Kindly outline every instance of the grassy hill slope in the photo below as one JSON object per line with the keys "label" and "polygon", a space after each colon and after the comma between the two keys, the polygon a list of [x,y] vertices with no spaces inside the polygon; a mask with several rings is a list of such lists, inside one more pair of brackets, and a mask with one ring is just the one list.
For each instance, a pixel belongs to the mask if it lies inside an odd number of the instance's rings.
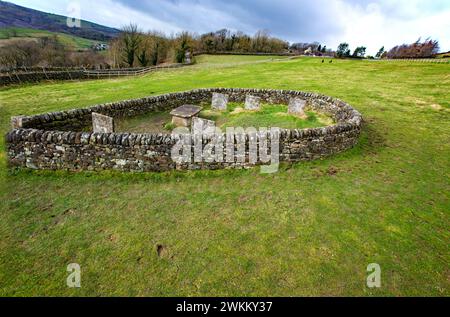
{"label": "grassy hill slope", "polygon": [[450,50],[449,52],[441,53],[437,54],[436,57],[437,58],[450,58]]}
{"label": "grassy hill slope", "polygon": [[43,30],[60,33],[70,34],[79,37],[99,41],[106,41],[117,36],[120,30],[100,25],[87,21],[81,20],[81,28],[71,28],[66,25],[67,17],[43,12],[27,8],[3,1],[0,1],[0,28],[16,27],[23,28]]}
{"label": "grassy hill slope", "polygon": [[26,40],[34,40],[39,38],[46,37],[57,36],[59,42],[65,45],[66,47],[78,50],[86,49],[91,47],[97,43],[102,43],[102,41],[97,41],[83,38],[67,34],[61,33],[52,32],[41,30],[32,29],[24,28],[15,28],[6,28],[0,29],[0,48],[1,46],[19,39]]}

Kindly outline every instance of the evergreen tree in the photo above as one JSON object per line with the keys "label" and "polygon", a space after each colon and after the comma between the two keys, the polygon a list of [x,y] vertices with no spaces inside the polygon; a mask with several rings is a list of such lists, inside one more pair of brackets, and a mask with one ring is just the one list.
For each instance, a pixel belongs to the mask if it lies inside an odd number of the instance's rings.
{"label": "evergreen tree", "polygon": [[385,52],[385,47],[383,46],[377,53],[375,57],[377,58],[381,58],[382,56]]}
{"label": "evergreen tree", "polygon": [[348,43],[342,43],[340,44],[339,45],[336,54],[339,58],[346,57],[350,56],[350,52],[349,45]]}

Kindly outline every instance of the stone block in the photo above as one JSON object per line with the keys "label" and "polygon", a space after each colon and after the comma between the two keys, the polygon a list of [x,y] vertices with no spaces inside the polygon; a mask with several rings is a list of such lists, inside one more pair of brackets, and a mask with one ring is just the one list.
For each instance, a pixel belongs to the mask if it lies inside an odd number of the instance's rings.
{"label": "stone block", "polygon": [[256,96],[250,95],[246,95],[245,105],[245,109],[253,111],[260,110],[261,106],[260,107],[261,99],[261,98]]}
{"label": "stone block", "polygon": [[189,127],[191,126],[192,118],[198,115],[202,109],[202,108],[197,106],[191,105],[184,105],[175,109],[169,113],[173,116],[172,121],[172,123],[178,127]]}
{"label": "stone block", "polygon": [[191,130],[193,134],[198,135],[198,134],[203,135],[213,134],[215,131],[216,126],[214,121],[204,119],[196,117],[195,116],[192,120],[192,128]]}
{"label": "stone block", "polygon": [[217,93],[213,93],[212,98],[212,109],[222,111],[226,111],[229,98],[229,96],[224,94]]}
{"label": "stone block", "polygon": [[304,111],[306,106],[306,100],[305,100],[298,98],[291,98],[289,102],[288,109],[288,113],[292,115],[300,116],[301,117],[305,117],[306,115]]}
{"label": "stone block", "polygon": [[107,116],[97,113],[93,112],[92,114],[93,132],[96,133],[114,133],[114,119],[111,117]]}
{"label": "stone block", "polygon": [[172,118],[172,122],[175,126],[180,127],[188,127],[190,126],[192,121],[191,118],[185,118],[174,116]]}
{"label": "stone block", "polygon": [[11,118],[11,125],[13,129],[18,129],[23,127],[23,120],[24,116],[15,116]]}

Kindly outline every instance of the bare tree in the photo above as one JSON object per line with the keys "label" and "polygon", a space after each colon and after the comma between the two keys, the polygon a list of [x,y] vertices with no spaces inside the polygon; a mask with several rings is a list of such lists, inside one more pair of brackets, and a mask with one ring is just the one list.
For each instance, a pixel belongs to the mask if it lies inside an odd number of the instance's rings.
{"label": "bare tree", "polygon": [[388,58],[396,59],[403,58],[427,58],[433,56],[439,52],[439,45],[438,41],[433,40],[429,38],[422,43],[420,37],[417,41],[411,44],[405,44],[396,46],[390,50],[387,54]]}
{"label": "bare tree", "polygon": [[129,67],[133,67],[135,59],[138,53],[139,48],[142,41],[142,32],[140,32],[137,25],[132,23],[122,28],[122,32],[120,38],[121,43],[122,41],[124,54],[123,55],[124,62],[128,64]]}

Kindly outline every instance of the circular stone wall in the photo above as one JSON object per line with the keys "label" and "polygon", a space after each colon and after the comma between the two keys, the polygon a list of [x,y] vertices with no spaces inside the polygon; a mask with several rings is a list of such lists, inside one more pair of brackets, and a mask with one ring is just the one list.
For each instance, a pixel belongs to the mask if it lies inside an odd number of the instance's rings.
{"label": "circular stone wall", "polygon": [[[94,133],[81,131],[92,125],[92,113],[96,112],[117,118],[130,117],[155,111],[171,110],[185,104],[198,104],[211,101],[213,92],[228,94],[230,102],[244,102],[246,95],[259,96],[263,102],[275,104],[288,104],[291,98],[304,99],[311,110],[330,115],[336,123],[327,127],[296,130],[280,129],[279,149],[280,161],[295,162],[322,158],[352,148],[358,141],[362,123],[362,115],[343,101],[319,94],[287,90],[243,89],[216,88],[212,89],[202,89],[98,105],[87,108],[23,117],[12,118],[13,128],[6,136],[9,166],[14,167],[24,167],[36,169],[59,169],[76,171],[87,170],[154,171],[164,171],[176,169],[204,169],[239,168],[263,164],[259,161],[255,163],[246,162],[225,162],[177,163],[171,159],[171,150],[177,142],[177,137],[167,134]],[[246,150],[248,155],[248,135],[246,141]],[[227,145],[223,142],[223,151]]]}

